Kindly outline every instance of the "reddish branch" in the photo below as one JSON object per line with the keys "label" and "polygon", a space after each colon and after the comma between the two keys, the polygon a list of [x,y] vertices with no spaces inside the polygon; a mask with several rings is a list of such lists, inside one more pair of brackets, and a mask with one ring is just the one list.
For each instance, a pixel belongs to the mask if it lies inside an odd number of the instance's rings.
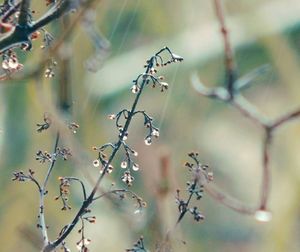
{"label": "reddish branch", "polygon": [[[252,208],[225,193],[216,187],[212,187],[211,184],[204,185],[206,189],[211,196],[219,202],[236,211],[243,214],[254,214],[256,210],[267,210],[271,183],[270,154],[270,150],[274,133],[279,128],[289,122],[300,117],[300,108],[292,112],[289,112],[274,120],[269,119],[259,111],[250,103],[244,98],[240,92],[244,86],[248,86],[251,84],[251,80],[261,73],[261,70],[255,70],[247,76],[240,79],[229,78],[226,87],[208,88],[204,85],[201,82],[197,76],[193,75],[191,80],[196,91],[200,94],[204,96],[222,101],[236,108],[239,112],[264,130],[264,136],[262,152],[262,177],[260,197],[257,208]],[[233,53],[228,36],[228,30],[225,24],[223,11],[220,0],[214,0],[214,5],[218,20],[220,24],[222,36],[224,44],[225,58],[225,65],[227,76],[231,76],[236,71],[234,62]],[[247,80],[247,84],[239,85],[246,80]]]}
{"label": "reddish branch", "polygon": [[224,16],[223,7],[220,0],[214,0],[215,11],[217,18],[219,22],[221,33],[223,38],[224,50],[225,63],[227,78],[227,88],[230,94],[231,96],[233,92],[233,84],[235,80],[235,68],[233,51],[231,46],[228,29],[227,29]]}

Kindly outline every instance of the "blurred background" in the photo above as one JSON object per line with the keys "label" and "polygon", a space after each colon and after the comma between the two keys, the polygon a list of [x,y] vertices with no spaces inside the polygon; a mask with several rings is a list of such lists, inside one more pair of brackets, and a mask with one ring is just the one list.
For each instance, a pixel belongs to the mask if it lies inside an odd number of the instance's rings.
{"label": "blurred background", "polygon": [[[36,124],[42,122],[44,112],[54,113],[53,108],[57,103],[60,84],[71,86],[70,114],[59,116],[63,121],[76,121],[81,127],[75,135],[66,134],[61,145],[72,148],[73,156],[67,161],[58,161],[53,174],[46,203],[46,214],[50,238],[54,239],[62,227],[72,219],[81,202],[79,188],[72,186],[70,199],[73,210],[66,212],[60,211],[61,203],[52,199],[59,193],[57,176],[78,176],[89,184],[99,173],[92,163],[96,156],[91,147],[117,140],[117,131],[113,122],[107,119],[107,115],[131,106],[134,96],[130,91],[132,81],[142,71],[145,60],[166,45],[185,60],[180,64],[173,64],[161,70],[170,86],[167,92],[162,93],[157,89],[146,89],[138,108],[145,110],[154,118],[154,122],[160,129],[160,138],[149,147],[144,144],[145,129],[141,120],[134,121],[130,128],[128,143],[140,153],[137,159],[141,170],[135,173],[135,182],[131,189],[147,202],[147,208],[141,213],[135,214],[134,202],[129,198],[121,202],[116,199],[101,199],[92,208],[98,222],[87,226],[87,235],[92,241],[90,251],[125,251],[143,234],[147,249],[154,251],[167,232],[174,227],[178,214],[175,198],[176,189],[180,188],[184,194],[189,175],[183,165],[188,160],[187,152],[198,151],[202,163],[208,164],[213,172],[215,182],[225,191],[251,206],[258,206],[261,172],[263,131],[229,105],[207,99],[197,94],[190,83],[191,74],[196,73],[208,87],[224,85],[223,45],[212,1],[181,0],[102,0],[88,13],[84,23],[78,25],[54,57],[58,63],[53,79],[28,79],[1,83],[0,115],[1,171],[0,223],[1,251],[39,251],[41,240],[37,229],[38,195],[33,184],[11,182],[12,171],[35,169],[38,178],[42,179],[48,167],[35,161],[36,150],[52,150],[55,138],[55,128],[41,134],[36,132]],[[189,214],[185,217],[172,236],[173,251],[275,251],[299,251],[300,219],[300,154],[300,125],[295,120],[276,132],[271,150],[272,186],[269,206],[273,216],[272,222],[260,223],[251,216],[243,216],[228,209],[205,194],[203,199],[195,203],[206,217],[204,221],[197,224]],[[253,86],[244,92],[245,97],[267,116],[274,119],[299,107],[300,85],[300,2],[296,0],[259,0],[247,1],[224,0],[224,4],[227,23],[240,77],[263,64],[269,64],[270,70],[258,77]],[[25,70],[35,66],[40,61],[42,53],[40,39],[34,42],[34,50],[26,54],[19,52],[20,60]],[[121,182],[122,171],[118,168],[123,156],[121,152],[114,162],[115,170],[103,184],[103,189],[108,190],[112,181],[119,189],[126,186]],[[72,14],[67,18],[54,22],[46,29],[58,38],[72,18]],[[77,250],[75,244],[80,238],[75,230],[66,242],[73,252]],[[44,4],[34,0],[35,17],[39,17],[45,10]]]}

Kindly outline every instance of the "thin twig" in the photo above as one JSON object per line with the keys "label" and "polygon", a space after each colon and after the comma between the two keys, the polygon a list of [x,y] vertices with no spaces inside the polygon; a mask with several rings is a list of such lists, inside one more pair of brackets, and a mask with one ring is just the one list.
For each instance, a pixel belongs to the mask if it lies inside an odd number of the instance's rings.
{"label": "thin twig", "polygon": [[31,0],[22,0],[20,8],[20,12],[19,16],[18,25],[22,28],[26,29],[28,25],[29,18],[30,6]]}
{"label": "thin twig", "polygon": [[62,0],[58,2],[47,12],[47,13],[31,25],[29,31],[32,32],[33,32],[40,29],[50,23],[54,20],[60,17],[67,11],[70,4],[70,0]]}
{"label": "thin twig", "polygon": [[132,195],[137,198],[138,198],[138,195],[131,191],[126,189],[116,189],[114,190],[110,190],[112,191],[105,192],[100,195],[93,198],[93,201],[95,201],[101,198],[108,196],[110,194],[124,193],[128,193]]}
{"label": "thin twig", "polygon": [[258,111],[256,107],[247,101],[242,95],[237,95],[239,96],[235,96],[233,100],[230,101],[230,104],[235,108],[240,111],[243,115],[251,120],[259,126],[264,128],[268,127],[270,123],[268,118],[265,116],[259,111]]}
{"label": "thin twig", "polygon": [[222,36],[223,36],[224,50],[225,63],[227,78],[227,88],[231,97],[232,98],[234,90],[234,83],[236,79],[235,72],[236,68],[235,67],[233,51],[231,45],[229,37],[229,33],[225,22],[223,7],[221,1],[222,0],[214,0],[214,3],[216,15],[218,19]]}
{"label": "thin twig", "polygon": [[[53,169],[54,165],[56,161],[56,158],[54,158],[51,163],[48,170],[43,184],[43,188],[45,188],[46,187],[49,180],[49,178]],[[60,136],[59,131],[56,136],[55,144],[54,146],[53,153],[57,153],[56,152],[57,149]]]}
{"label": "thin twig", "polygon": [[[209,88],[205,87],[196,75],[193,75],[191,79],[193,86],[198,93],[204,96],[224,102],[229,104],[241,112],[241,114],[257,124],[260,127],[264,130],[265,137],[263,141],[262,166],[262,178],[259,205],[259,210],[267,210],[271,180],[270,157],[270,151],[273,133],[276,129],[290,121],[300,117],[300,109],[290,113],[288,113],[273,121],[272,121],[261,113],[239,93],[244,86],[250,86],[252,77],[257,75],[257,73],[264,72],[267,66],[263,66],[245,77],[247,81],[243,84],[240,83],[240,87],[234,87],[235,82],[239,83],[239,80],[233,80],[231,84],[229,81],[226,88],[219,87],[215,88]],[[235,67],[233,54],[228,36],[228,31],[225,25],[224,15],[221,5],[220,0],[214,0],[214,4],[223,37],[225,57],[225,64],[227,75],[235,72]],[[255,213],[254,209],[249,208],[243,203],[217,189],[211,185],[206,184],[204,187],[210,195],[221,203],[237,212],[244,214],[253,214]]]}
{"label": "thin twig", "polygon": [[[62,243],[65,239],[71,232],[80,219],[82,215],[86,212],[86,210],[92,203],[95,199],[95,195],[97,192],[103,179],[107,172],[111,164],[119,150],[122,145],[124,137],[127,133],[131,122],[136,110],[137,105],[143,91],[143,90],[147,83],[147,78],[143,78],[140,85],[138,92],[136,94],[134,101],[130,110],[128,113],[125,124],[120,134],[117,142],[114,146],[113,150],[110,156],[105,164],[101,174],[97,180],[91,192],[87,198],[83,203],[70,224],[66,226],[64,231],[57,239],[52,242],[50,242],[44,247],[43,252],[49,252],[54,250],[58,245]],[[155,62],[157,56],[164,51],[169,50],[166,46],[158,52],[148,60],[147,66],[145,72],[146,75],[152,72]],[[174,59],[173,55],[170,51],[171,56],[173,61]],[[178,58],[179,61],[183,60]]]}
{"label": "thin twig", "polygon": [[260,205],[259,209],[264,210],[268,209],[267,208],[267,204],[269,196],[270,187],[271,181],[271,177],[270,164],[269,166],[270,160],[270,148],[272,140],[272,131],[270,130],[266,130],[266,133],[263,145],[263,162],[262,160],[263,166],[262,183],[261,194]]}
{"label": "thin twig", "polygon": [[[174,229],[178,225],[185,215],[189,210],[188,208],[191,200],[194,194],[195,193],[191,192],[190,193],[187,200],[182,206],[181,212],[177,220]],[[198,181],[195,179],[192,185],[192,190],[194,190],[196,188]]]}
{"label": "thin twig", "polygon": [[300,115],[300,109],[297,109],[296,111],[289,113],[286,114],[282,116],[273,122],[270,127],[271,127],[273,131],[274,130],[278,128],[284,124],[285,124],[290,121],[296,119],[298,119]]}
{"label": "thin twig", "polygon": [[[39,223],[41,230],[43,238],[44,246],[48,244],[49,241],[47,231],[47,226],[45,220],[45,209],[44,200],[45,196],[47,193],[47,185],[52,171],[55,163],[56,161],[56,157],[53,157],[52,161],[50,164],[46,175],[42,186],[40,190],[40,197],[39,216]],[[56,152],[58,146],[59,138],[59,133],[57,133],[56,139],[55,141],[53,153],[57,153]]]}
{"label": "thin twig", "polygon": [[220,203],[233,210],[239,213],[247,215],[253,215],[255,212],[255,208],[252,208],[248,206],[242,202],[231,196],[230,197],[228,193],[224,193],[224,189],[218,189],[218,187],[212,183],[207,183],[203,185],[207,193],[213,198]]}

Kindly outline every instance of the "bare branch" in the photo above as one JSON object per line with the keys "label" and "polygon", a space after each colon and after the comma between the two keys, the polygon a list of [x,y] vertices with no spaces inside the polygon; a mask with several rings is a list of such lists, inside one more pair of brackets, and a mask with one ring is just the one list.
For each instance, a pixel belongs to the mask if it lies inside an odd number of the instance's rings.
{"label": "bare branch", "polygon": [[254,214],[256,209],[248,206],[244,203],[238,200],[233,197],[228,195],[228,193],[224,193],[224,189],[218,189],[214,183],[207,183],[203,185],[207,193],[213,198],[220,203],[233,210],[239,213],[247,215],[252,215]]}
{"label": "bare branch", "polygon": [[31,32],[38,30],[48,24],[54,20],[59,18],[64,14],[66,13],[70,4],[70,0],[62,0],[57,3],[42,17],[38,20],[32,24],[29,30]]}
{"label": "bare branch", "polygon": [[297,109],[296,111],[289,113],[286,114],[282,116],[273,122],[270,127],[271,127],[273,131],[274,130],[287,123],[287,122],[291,122],[289,121],[297,119],[300,117],[300,109]]}
{"label": "bare branch", "polygon": [[[247,207],[242,203],[229,196],[221,191],[210,185],[206,185],[204,186],[210,195],[221,203],[238,212],[246,214],[256,214],[258,211],[267,212],[271,180],[270,157],[270,150],[274,131],[281,126],[290,121],[300,117],[300,109],[293,112],[287,113],[273,121],[257,110],[257,108],[245,99],[240,93],[244,88],[248,87],[257,76],[265,72],[268,68],[268,66],[263,66],[251,72],[247,75],[235,81],[235,69],[234,58],[228,35],[228,31],[225,24],[223,10],[221,4],[221,0],[214,0],[214,5],[216,13],[221,29],[224,44],[225,66],[227,73],[227,85],[226,89],[221,87],[213,88],[208,88],[203,85],[195,73],[191,78],[192,85],[198,93],[204,96],[227,103],[237,109],[244,116],[248,118],[261,128],[264,130],[264,136],[262,152],[262,177],[260,197],[257,212],[252,209]],[[262,219],[260,215],[256,218],[263,221],[271,219],[269,214]]]}
{"label": "bare branch", "polygon": [[19,17],[18,24],[20,27],[25,28],[29,25],[28,21],[29,21],[30,4],[31,0],[22,0],[20,8],[20,13]]}
{"label": "bare branch", "polygon": [[263,145],[263,162],[262,160],[263,166],[262,183],[260,204],[260,209],[266,210],[269,197],[270,186],[271,182],[271,177],[270,164],[269,166],[270,160],[270,148],[272,140],[272,131],[270,130],[266,130],[266,133]]}
{"label": "bare branch", "polygon": [[[47,232],[47,226],[45,220],[45,210],[44,199],[47,192],[46,188],[52,171],[56,161],[56,158],[54,158],[50,164],[46,175],[42,186],[40,192],[40,197],[39,216],[39,226],[41,230],[44,244],[45,247],[49,242],[49,240]],[[59,133],[57,133],[57,134],[54,146],[54,153],[55,153],[58,146],[59,138]]]}
{"label": "bare branch", "polygon": [[227,79],[227,89],[231,97],[233,97],[234,89],[234,83],[236,79],[235,72],[236,68],[235,68],[233,51],[231,45],[229,37],[229,33],[225,22],[223,7],[221,1],[222,0],[214,0],[214,3],[216,15],[219,22],[221,33],[223,38],[224,48],[225,65],[226,69]]}

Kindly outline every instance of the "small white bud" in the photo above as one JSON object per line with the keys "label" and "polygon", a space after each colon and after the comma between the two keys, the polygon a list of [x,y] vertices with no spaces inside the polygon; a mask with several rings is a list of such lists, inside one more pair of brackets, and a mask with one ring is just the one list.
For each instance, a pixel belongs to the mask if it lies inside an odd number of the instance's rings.
{"label": "small white bud", "polygon": [[135,163],[134,163],[132,167],[133,171],[138,171],[139,169],[139,165]]}
{"label": "small white bud", "polygon": [[160,134],[158,130],[154,129],[152,132],[152,135],[156,137],[159,137]]}
{"label": "small white bud", "polygon": [[100,163],[98,159],[97,159],[93,161],[93,166],[95,167],[99,167]]}
{"label": "small white bud", "polygon": [[146,143],[144,144],[148,146],[151,145],[152,141],[153,140],[149,137],[147,137],[144,142]]}
{"label": "small white bud", "polygon": [[121,168],[125,169],[126,167],[127,169],[127,163],[128,162],[125,161],[121,162]]}
{"label": "small white bud", "polygon": [[139,89],[138,85],[134,84],[136,85],[133,85],[131,89],[132,93],[136,94],[137,93],[138,93],[140,89]]}
{"label": "small white bud", "polygon": [[108,115],[108,117],[110,120],[114,120],[116,117],[116,115],[115,114],[112,114]]}

